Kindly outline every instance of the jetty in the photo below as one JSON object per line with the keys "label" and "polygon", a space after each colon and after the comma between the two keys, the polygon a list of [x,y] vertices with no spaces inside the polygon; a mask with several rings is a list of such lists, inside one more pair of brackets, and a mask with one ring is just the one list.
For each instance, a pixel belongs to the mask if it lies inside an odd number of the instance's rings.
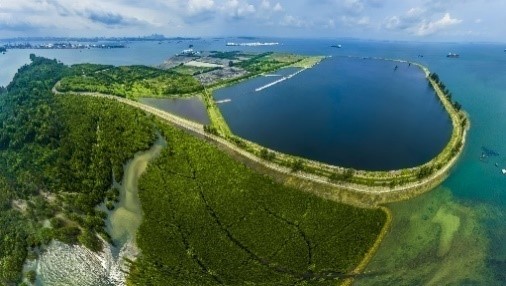
{"label": "jetty", "polygon": [[215,103],[219,104],[231,102],[233,100],[229,99],[225,99],[221,100],[215,101]]}
{"label": "jetty", "polygon": [[264,89],[268,88],[277,84],[293,77],[297,75],[303,71],[307,69],[305,68],[304,68],[292,74],[287,76],[265,85],[255,89],[255,92],[258,92]]}

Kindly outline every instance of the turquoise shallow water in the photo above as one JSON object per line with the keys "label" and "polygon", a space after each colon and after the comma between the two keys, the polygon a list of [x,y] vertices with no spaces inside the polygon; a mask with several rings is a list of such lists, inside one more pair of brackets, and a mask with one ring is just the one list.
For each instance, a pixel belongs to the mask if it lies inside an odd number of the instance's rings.
{"label": "turquoise shallow water", "polygon": [[[417,61],[429,67],[433,72],[437,72],[469,115],[472,125],[464,153],[448,179],[438,188],[416,199],[391,205],[394,215],[394,223],[392,229],[363,277],[357,280],[357,285],[506,285],[506,198],[506,176],[501,175],[500,168],[506,168],[506,63],[506,44],[410,43],[342,40],[343,49],[330,48],[337,40],[264,39],[278,41],[283,45],[272,47],[250,48],[246,50],[260,51],[273,50],[311,54],[389,57]],[[12,51],[0,56],[0,86],[8,83],[19,66],[28,61],[28,54],[32,52],[58,58],[64,62],[71,63],[91,60],[95,62],[119,64],[131,64],[143,62],[152,65],[175,53],[188,43],[159,45],[155,43],[142,43],[139,49],[126,49],[122,55],[116,57],[99,50],[85,58],[75,51],[67,51],[64,56],[58,51]],[[194,43],[198,49],[232,50],[223,45],[228,41],[240,41],[236,39],[204,40]],[[483,146],[496,151],[500,156],[480,159]],[[457,59],[449,59],[444,56],[449,52],[459,53],[461,57]],[[139,53],[144,45],[149,47],[150,53]]]}

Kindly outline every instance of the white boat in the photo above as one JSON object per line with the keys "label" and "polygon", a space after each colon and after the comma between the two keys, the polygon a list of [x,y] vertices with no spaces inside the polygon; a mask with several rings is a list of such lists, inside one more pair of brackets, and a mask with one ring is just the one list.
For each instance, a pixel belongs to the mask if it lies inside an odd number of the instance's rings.
{"label": "white boat", "polygon": [[502,169],[502,173],[506,175],[506,169]]}

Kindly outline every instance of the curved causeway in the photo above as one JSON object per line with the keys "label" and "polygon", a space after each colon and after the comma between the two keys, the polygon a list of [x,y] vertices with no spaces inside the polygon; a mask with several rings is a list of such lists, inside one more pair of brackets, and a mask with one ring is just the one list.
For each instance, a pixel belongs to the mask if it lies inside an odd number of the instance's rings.
{"label": "curved causeway", "polygon": [[[431,73],[428,68],[416,63],[410,63],[423,70],[429,82],[446,110],[450,116],[453,128],[450,140],[437,156],[425,164],[417,167],[391,171],[362,171],[349,169],[280,153],[231,134],[221,134],[213,126],[227,126],[222,116],[211,116],[212,125],[205,128],[201,125],[160,110],[129,99],[105,94],[86,92],[76,92],[67,94],[103,97],[136,107],[189,132],[214,143],[244,163],[275,178],[284,183],[329,199],[362,206],[375,206],[379,204],[411,198],[431,189],[441,183],[447,176],[463,150],[469,121],[465,113],[461,110],[456,108],[454,103],[446,96],[447,91],[441,88],[441,83],[430,77]],[[214,112],[219,111],[209,91],[205,91],[203,95],[209,109],[214,107]],[[58,82],[53,89],[54,94],[65,94],[58,91]],[[393,60],[402,63],[408,63],[400,60]],[[266,157],[265,152],[272,155]]]}

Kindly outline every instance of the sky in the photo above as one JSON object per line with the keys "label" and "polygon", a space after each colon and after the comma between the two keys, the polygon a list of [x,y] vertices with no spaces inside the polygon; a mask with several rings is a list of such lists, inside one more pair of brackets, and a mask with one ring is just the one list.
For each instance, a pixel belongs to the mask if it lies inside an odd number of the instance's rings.
{"label": "sky", "polygon": [[411,41],[483,41],[502,42],[506,41],[506,0],[0,0],[0,38],[35,36],[132,36],[158,34],[169,36],[198,37],[221,36],[308,37],[354,38]]}

